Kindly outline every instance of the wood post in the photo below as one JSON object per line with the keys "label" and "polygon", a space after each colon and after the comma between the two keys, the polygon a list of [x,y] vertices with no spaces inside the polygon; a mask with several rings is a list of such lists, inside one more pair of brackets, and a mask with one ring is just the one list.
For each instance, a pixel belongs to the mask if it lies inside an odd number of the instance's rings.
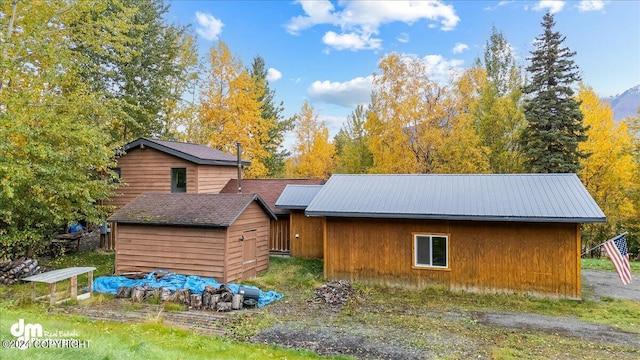
{"label": "wood post", "polygon": [[35,302],[36,300],[36,283],[34,282],[32,282],[31,290],[31,294],[32,302]]}
{"label": "wood post", "polygon": [[70,280],[70,294],[71,300],[77,301],[77,276],[72,276]]}
{"label": "wood post", "polygon": [[93,275],[93,271],[89,271],[88,274],[88,290],[89,296],[92,296],[92,291]]}
{"label": "wood post", "polygon": [[53,306],[55,302],[56,296],[56,282],[54,282],[49,284],[49,289],[50,305]]}

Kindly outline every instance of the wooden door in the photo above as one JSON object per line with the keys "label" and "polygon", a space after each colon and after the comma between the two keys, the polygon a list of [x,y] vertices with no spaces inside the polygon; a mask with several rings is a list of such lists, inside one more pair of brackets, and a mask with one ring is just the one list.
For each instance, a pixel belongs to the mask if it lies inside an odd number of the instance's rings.
{"label": "wooden door", "polygon": [[242,236],[244,237],[243,244],[243,279],[247,279],[256,276],[257,256],[257,232],[255,229],[253,230],[244,231]]}

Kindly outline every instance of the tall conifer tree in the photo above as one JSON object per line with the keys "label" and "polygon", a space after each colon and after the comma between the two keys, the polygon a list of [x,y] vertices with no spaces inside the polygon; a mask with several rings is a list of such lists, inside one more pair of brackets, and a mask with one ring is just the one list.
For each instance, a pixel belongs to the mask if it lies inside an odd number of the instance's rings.
{"label": "tall conifer tree", "polygon": [[586,140],[586,129],[583,124],[583,116],[580,110],[580,103],[575,99],[572,85],[580,80],[579,69],[572,59],[576,53],[563,46],[566,37],[554,30],[555,22],[552,14],[548,13],[543,16],[542,26],[544,31],[535,41],[535,50],[531,52],[530,64],[527,68],[530,82],[524,86],[525,100],[524,111],[528,124],[521,138],[525,156],[525,167],[529,172],[540,173],[568,173],[577,172],[580,168],[579,161],[587,155],[579,150],[578,144]]}
{"label": "tall conifer tree", "polygon": [[268,153],[268,157],[263,161],[268,171],[267,176],[274,178],[285,176],[285,164],[284,159],[290,155],[290,152],[285,149],[280,149],[286,132],[293,130],[295,118],[291,118],[285,119],[283,115],[284,107],[282,101],[276,104],[275,99],[275,90],[271,89],[267,77],[268,70],[266,69],[264,59],[260,56],[255,56],[251,70],[251,75],[255,82],[259,92],[259,97],[258,99],[261,103],[261,115],[263,120],[271,124],[268,131],[266,139],[262,145]]}

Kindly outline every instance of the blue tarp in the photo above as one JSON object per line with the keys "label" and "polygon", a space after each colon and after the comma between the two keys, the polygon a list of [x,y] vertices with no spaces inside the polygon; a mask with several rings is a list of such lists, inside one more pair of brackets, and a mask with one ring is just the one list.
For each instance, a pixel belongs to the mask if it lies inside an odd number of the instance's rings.
{"label": "blue tarp", "polygon": [[[191,293],[198,294],[202,294],[206,285],[210,285],[217,289],[222,285],[213,278],[205,278],[197,276],[187,276],[169,272],[165,270],[158,270],[148,274],[142,279],[133,280],[122,276],[102,276],[93,280],[93,291],[115,295],[119,287],[149,286],[153,288],[168,288],[173,292],[180,289],[189,289]],[[284,297],[284,295],[274,291],[269,291],[265,292],[254,286],[243,285],[241,286],[259,290],[258,307],[262,307],[271,303]],[[228,283],[224,285],[229,287],[234,294],[238,294],[239,284]],[[165,275],[156,280],[156,274],[163,274]]]}

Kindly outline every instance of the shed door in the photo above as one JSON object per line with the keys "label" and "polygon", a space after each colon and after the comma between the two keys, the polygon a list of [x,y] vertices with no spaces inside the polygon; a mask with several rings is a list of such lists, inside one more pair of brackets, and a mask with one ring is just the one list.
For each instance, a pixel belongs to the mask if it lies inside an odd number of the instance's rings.
{"label": "shed door", "polygon": [[243,279],[247,279],[256,276],[256,271],[257,259],[256,255],[257,251],[257,232],[254,228],[254,230],[244,231],[243,234],[244,239],[243,244]]}

